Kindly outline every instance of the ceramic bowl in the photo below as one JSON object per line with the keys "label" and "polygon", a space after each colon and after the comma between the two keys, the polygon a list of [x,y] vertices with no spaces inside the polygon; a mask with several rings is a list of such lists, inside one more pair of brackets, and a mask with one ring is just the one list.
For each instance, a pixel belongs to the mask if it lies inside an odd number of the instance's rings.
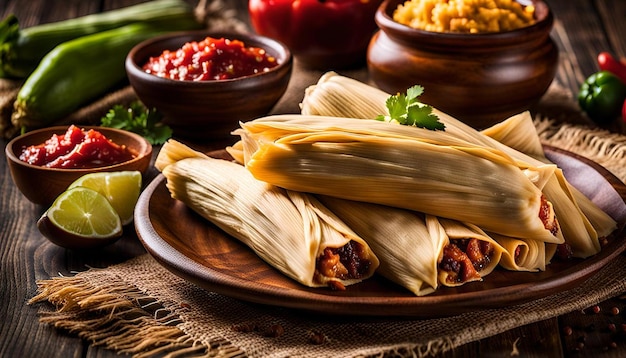
{"label": "ceramic bowl", "polygon": [[24,196],[30,201],[38,205],[49,206],[70,184],[83,175],[87,173],[135,170],[145,173],[149,167],[152,155],[152,145],[139,135],[128,131],[110,128],[101,127],[79,126],[87,130],[93,128],[118,145],[124,145],[136,153],[136,157],[131,160],[114,165],[83,169],[67,169],[51,168],[29,164],[19,159],[20,155],[24,148],[43,143],[56,134],[64,134],[69,126],[56,126],[32,131],[12,139],[5,148],[5,153],[13,181]]}
{"label": "ceramic bowl", "polygon": [[[140,43],[129,52],[125,64],[129,81],[141,101],[149,108],[155,108],[164,115],[163,121],[172,128],[175,136],[196,139],[226,138],[233,129],[237,128],[240,121],[247,121],[267,114],[286,91],[291,76],[293,59],[290,50],[278,41],[255,34],[227,33],[220,33],[201,31],[193,31],[167,34]],[[152,57],[157,57],[165,50],[175,50],[181,48],[185,43],[202,40],[208,36],[218,38],[237,39],[243,41],[246,46],[259,47],[265,49],[267,53],[277,59],[278,65],[266,72],[232,79],[201,81],[187,81],[164,78],[144,72],[141,67]]]}
{"label": "ceramic bowl", "polygon": [[377,86],[390,93],[404,92],[407,88],[417,84],[425,88],[420,100],[452,115],[479,130],[528,109],[539,100],[549,87],[555,75],[558,62],[558,49],[550,35],[554,20],[552,12],[544,1],[532,0],[535,7],[535,23],[526,27],[507,32],[471,34],[431,32],[411,28],[392,20],[393,12],[403,0],[386,0],[378,9],[375,19],[380,29],[372,38],[368,50],[368,68],[372,79]]}

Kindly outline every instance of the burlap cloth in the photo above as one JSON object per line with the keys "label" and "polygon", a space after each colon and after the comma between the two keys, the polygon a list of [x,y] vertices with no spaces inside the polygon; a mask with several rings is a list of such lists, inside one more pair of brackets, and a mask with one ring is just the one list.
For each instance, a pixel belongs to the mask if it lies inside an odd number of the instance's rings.
{"label": "burlap cloth", "polygon": [[[426,319],[373,318],[347,318],[313,315],[277,307],[266,307],[244,302],[202,289],[176,276],[161,266],[148,253],[120,264],[105,268],[91,268],[72,277],[58,277],[38,282],[38,294],[28,303],[47,302],[39,305],[41,321],[80,336],[94,345],[104,346],[117,352],[142,356],[165,355],[169,353],[173,356],[284,357],[426,356],[445,352],[466,343],[492,336],[510,329],[588,307],[626,292],[626,257],[621,255],[577,288],[533,301],[510,307],[477,311],[446,318]],[[578,153],[601,164],[622,180],[626,182],[626,137],[588,126],[568,92],[555,83],[536,108],[536,126],[542,142]],[[127,87],[89,105],[68,118],[66,122],[96,122],[114,103],[128,103],[136,98],[132,90]],[[296,112],[305,87],[316,82],[321,73],[303,70],[296,64],[294,75],[287,93],[273,112]],[[0,100],[9,101],[19,83],[1,82],[0,87]],[[341,73],[367,82],[362,71],[354,70]],[[1,116],[12,110],[4,105]]]}

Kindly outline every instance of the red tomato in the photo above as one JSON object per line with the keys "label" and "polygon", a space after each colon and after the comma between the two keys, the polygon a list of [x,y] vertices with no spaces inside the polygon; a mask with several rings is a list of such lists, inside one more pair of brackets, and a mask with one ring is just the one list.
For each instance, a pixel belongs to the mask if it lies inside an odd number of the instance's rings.
{"label": "red tomato", "polygon": [[601,70],[609,71],[615,75],[620,78],[620,80],[626,84],[626,65],[621,61],[616,60],[612,55],[607,52],[601,52],[597,58],[598,64]]}
{"label": "red tomato", "polygon": [[264,72],[278,65],[275,58],[268,55],[264,49],[245,45],[242,41],[235,39],[217,38],[207,37],[202,40],[185,43],[182,47],[176,50],[165,50],[157,57],[151,57],[143,67],[145,72],[161,77],[177,80],[202,81],[232,79]]}
{"label": "red tomato", "polygon": [[249,0],[249,12],[251,23],[257,33],[279,40],[288,46],[296,58],[307,66],[322,69],[342,68],[365,63],[366,51],[371,37],[377,28],[374,18],[376,11],[382,0]]}
{"label": "red tomato", "polygon": [[42,166],[53,168],[62,168],[66,169],[77,168],[91,168],[111,165],[123,162],[134,158],[135,154],[130,151],[127,147],[118,145],[114,143],[99,132],[93,129],[87,130],[83,130],[73,125],[68,128],[66,133],[62,135],[54,135],[43,143],[24,148],[20,156],[21,160],[33,165]]}

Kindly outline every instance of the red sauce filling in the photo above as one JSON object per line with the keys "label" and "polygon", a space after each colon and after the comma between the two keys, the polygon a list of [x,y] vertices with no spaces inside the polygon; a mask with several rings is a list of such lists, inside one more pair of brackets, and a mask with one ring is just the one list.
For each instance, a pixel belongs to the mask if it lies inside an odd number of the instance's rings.
{"label": "red sauce filling", "polygon": [[61,135],[54,135],[43,143],[24,148],[20,155],[20,160],[33,165],[65,169],[88,168],[107,166],[117,164],[134,158],[136,155],[125,146],[117,144],[108,139],[101,133],[93,129],[85,131],[73,125],[68,128],[65,134]]}
{"label": "red sauce filling", "polygon": [[560,227],[559,226],[558,221],[554,216],[552,204],[548,202],[546,198],[542,194],[541,198],[541,202],[539,214],[539,217],[544,225],[545,228],[551,232],[551,234],[556,235],[558,232]]}
{"label": "red sauce filling", "polygon": [[166,50],[158,57],[151,57],[143,67],[144,72],[175,80],[200,81],[232,79],[264,72],[278,65],[276,58],[268,55],[264,49],[256,47],[246,47],[242,41],[219,38],[219,39],[208,37],[198,42],[188,42],[179,49],[174,51]]}
{"label": "red sauce filling", "polygon": [[481,278],[480,272],[490,263],[494,250],[493,244],[473,238],[471,239],[455,239],[445,246],[442,259],[439,265],[439,269],[448,272],[447,280],[451,283],[463,283],[472,280],[477,280]]}
{"label": "red sauce filling", "polygon": [[[316,267],[316,276],[323,276],[327,278],[346,279],[357,279],[362,277],[368,273],[371,262],[368,258],[368,254],[363,246],[353,241],[351,241],[342,247],[338,248],[325,248],[322,254],[317,258]],[[331,289],[338,290],[346,290],[341,282],[334,280],[329,280],[328,285]],[[316,280],[322,279],[317,277]]]}

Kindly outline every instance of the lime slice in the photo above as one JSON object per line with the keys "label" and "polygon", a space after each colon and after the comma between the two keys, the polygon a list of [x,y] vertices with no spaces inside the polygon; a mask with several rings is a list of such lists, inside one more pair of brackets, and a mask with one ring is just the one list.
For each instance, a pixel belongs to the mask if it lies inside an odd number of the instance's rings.
{"label": "lime slice", "polygon": [[87,174],[79,178],[69,186],[69,189],[77,187],[83,187],[98,191],[102,195],[109,201],[119,216],[123,225],[130,223],[133,219],[133,215],[134,209],[141,191],[142,181],[142,177],[140,171],[119,171],[117,172],[100,172]]}
{"label": "lime slice", "polygon": [[96,191],[88,188],[77,187],[68,190],[59,195],[51,206],[38,221],[38,228],[47,238],[58,245],[70,248],[83,248],[99,246],[112,242],[122,235],[123,229],[119,216],[107,199]]}

